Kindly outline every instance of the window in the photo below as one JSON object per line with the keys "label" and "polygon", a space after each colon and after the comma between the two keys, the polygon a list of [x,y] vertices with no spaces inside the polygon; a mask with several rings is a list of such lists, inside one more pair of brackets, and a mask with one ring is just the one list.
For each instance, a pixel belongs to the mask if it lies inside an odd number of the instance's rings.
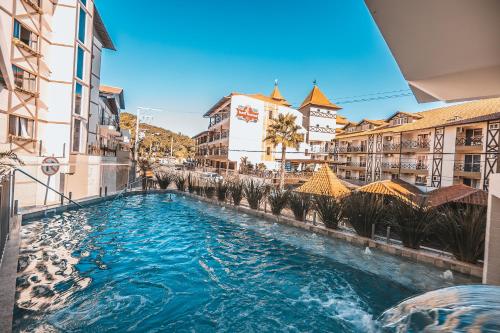
{"label": "window", "polygon": [[0,87],[6,87],[6,83],[2,73],[1,72],[0,70]]}
{"label": "window", "polygon": [[479,155],[465,155],[464,160],[464,171],[467,172],[480,172],[481,164],[481,156]]}
{"label": "window", "polygon": [[397,117],[399,118],[395,118],[392,120],[392,124],[395,125],[400,125],[408,123],[408,117]]}
{"label": "window", "polygon": [[14,65],[13,66],[14,82],[16,86],[17,87],[21,89],[32,93],[36,92],[36,76]]}
{"label": "window", "polygon": [[74,113],[80,115],[81,115],[82,108],[83,92],[83,87],[79,82],[75,83],[75,96]]}
{"label": "window", "polygon": [[463,184],[471,187],[474,188],[478,189],[479,187],[479,181],[476,179],[464,178],[463,180]]}
{"label": "window", "polygon": [[347,179],[351,179],[351,172],[349,171],[345,171],[345,178]]}
{"label": "window", "polygon": [[266,155],[271,155],[271,147],[267,147],[266,150]]}
{"label": "window", "polygon": [[80,150],[81,129],[81,120],[77,119],[74,119],[73,138],[73,149],[71,149],[75,152],[79,152]]}
{"label": "window", "polygon": [[78,45],[77,52],[77,57],[76,74],[77,78],[82,79],[83,79],[84,63],[84,50],[79,46]]}
{"label": "window", "polygon": [[482,130],[481,128],[477,128],[475,129],[466,129],[465,132],[465,145],[468,146],[478,145],[482,144]]}
{"label": "window", "polygon": [[83,5],[86,6],[87,2],[87,0],[80,0]]}
{"label": "window", "polygon": [[33,50],[37,51],[38,37],[35,33],[34,33],[21,24],[18,20],[14,20],[14,24],[13,37],[17,39],[26,45]]}
{"label": "window", "polygon": [[78,39],[81,43],[85,43],[86,29],[86,13],[84,9],[80,8],[79,12],[79,16],[78,35]]}
{"label": "window", "polygon": [[269,111],[269,119],[273,119],[273,111]]}
{"label": "window", "polygon": [[415,185],[419,185],[423,186],[427,185],[427,176],[419,175],[417,175],[415,181]]}
{"label": "window", "polygon": [[391,179],[394,180],[398,180],[399,178],[399,174],[391,174]]}
{"label": "window", "polygon": [[33,127],[34,121],[30,119],[11,115],[9,117],[9,134],[15,136],[25,138],[33,138]]}

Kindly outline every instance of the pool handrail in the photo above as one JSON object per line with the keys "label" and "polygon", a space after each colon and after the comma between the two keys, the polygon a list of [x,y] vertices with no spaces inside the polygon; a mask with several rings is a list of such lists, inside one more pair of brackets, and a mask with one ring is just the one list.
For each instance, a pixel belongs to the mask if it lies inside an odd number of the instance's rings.
{"label": "pool handrail", "polygon": [[[14,169],[13,174],[14,180],[15,178],[15,174],[18,170],[20,172],[29,178],[49,189],[53,191],[60,196],[68,200],[69,202],[74,204],[80,208],[83,208],[83,206],[73,200],[62,193],[56,190],[50,186],[44,183],[35,177],[29,174],[23,170],[19,168],[12,168]],[[15,186],[13,186],[12,193],[12,200],[14,200],[14,196]],[[13,203],[11,207],[14,207]]]}

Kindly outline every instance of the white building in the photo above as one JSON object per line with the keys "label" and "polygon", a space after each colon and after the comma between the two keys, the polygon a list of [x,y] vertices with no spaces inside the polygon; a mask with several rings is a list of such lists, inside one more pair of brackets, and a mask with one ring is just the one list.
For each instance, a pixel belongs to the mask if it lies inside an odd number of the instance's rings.
{"label": "white building", "polygon": [[[100,103],[99,86],[101,52],[103,48],[114,50],[114,46],[92,0],[68,0],[60,1],[38,0],[0,0],[0,122],[0,150],[13,150],[25,163],[24,170],[57,190],[71,192],[74,198],[98,194],[100,187],[116,188],[116,184],[107,182],[100,165],[102,160],[87,155],[88,132],[91,109]],[[16,194],[20,206],[33,206],[60,200],[55,194],[19,175],[16,179]],[[41,172],[41,162],[48,156],[55,157],[62,163],[59,172],[49,178]]]}
{"label": "white building", "polygon": [[344,117],[337,117],[337,112],[340,108],[331,103],[315,85],[299,110],[292,108],[281,94],[276,84],[270,96],[259,94],[245,94],[233,93],[220,100],[203,116],[210,119],[208,130],[199,134],[194,137],[197,143],[196,158],[199,164],[219,169],[238,170],[242,159],[246,158],[249,163],[256,165],[263,163],[268,170],[278,170],[281,158],[281,146],[274,147],[264,140],[267,135],[267,129],[271,121],[276,118],[278,114],[293,114],[296,118],[296,124],[300,126],[304,139],[298,150],[294,148],[288,148],[286,153],[287,167],[296,169],[309,163],[318,162],[316,156],[327,154],[331,141],[335,136],[335,130],[343,125],[337,124],[337,118],[343,123],[347,123]]}

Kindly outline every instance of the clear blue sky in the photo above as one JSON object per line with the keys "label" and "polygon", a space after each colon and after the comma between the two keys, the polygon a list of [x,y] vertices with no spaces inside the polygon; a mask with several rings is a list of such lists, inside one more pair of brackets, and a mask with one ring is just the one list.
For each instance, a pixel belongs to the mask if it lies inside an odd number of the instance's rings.
{"label": "clear blue sky", "polygon": [[[192,135],[207,128],[208,121],[201,116],[220,98],[233,91],[248,93],[270,93],[275,79],[279,79],[281,93],[295,106],[301,103],[312,87],[312,81],[316,79],[320,88],[334,102],[340,98],[408,88],[390,52],[362,0],[272,0],[191,0],[156,0],[143,2],[116,0],[97,0],[98,8],[118,51],[103,54],[102,83],[124,87],[128,112],[134,113],[138,106],[156,107],[165,111],[152,113],[153,124]],[[355,121],[365,118],[380,119],[398,110],[415,111],[436,107],[437,103],[419,105],[412,96],[379,101],[345,104],[341,114]]]}

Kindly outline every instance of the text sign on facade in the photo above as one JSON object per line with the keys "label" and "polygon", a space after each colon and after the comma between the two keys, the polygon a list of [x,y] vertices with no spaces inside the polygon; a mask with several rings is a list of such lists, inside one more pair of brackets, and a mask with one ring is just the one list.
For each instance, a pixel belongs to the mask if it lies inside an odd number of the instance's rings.
{"label": "text sign on facade", "polygon": [[60,167],[58,159],[54,157],[46,157],[42,162],[41,170],[45,175],[50,176],[54,175],[58,172]]}
{"label": "text sign on facade", "polygon": [[258,109],[253,108],[250,106],[238,106],[236,110],[237,112],[236,114],[237,118],[243,120],[247,122],[257,122],[258,120],[259,113]]}

